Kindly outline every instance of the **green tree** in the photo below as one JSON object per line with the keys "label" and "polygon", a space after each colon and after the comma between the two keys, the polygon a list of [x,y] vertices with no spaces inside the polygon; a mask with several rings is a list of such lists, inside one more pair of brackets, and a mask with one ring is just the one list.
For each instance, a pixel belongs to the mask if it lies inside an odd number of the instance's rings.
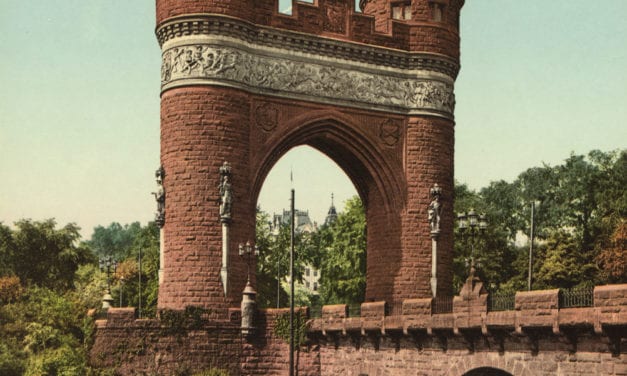
{"label": "green tree", "polygon": [[73,285],[74,275],[79,266],[87,263],[94,262],[94,258],[88,248],[78,244],[80,238],[79,227],[71,223],[60,229],[56,229],[56,223],[52,218],[44,221],[21,220],[15,223],[17,229],[11,232],[10,239],[6,230],[2,230],[4,240],[1,245],[2,249],[1,254],[8,258],[11,272],[19,277],[24,284],[32,284],[58,290],[69,290]]}
{"label": "green tree", "polygon": [[[278,292],[281,307],[288,303],[289,296],[288,291],[283,283],[289,278],[290,246],[291,229],[289,224],[279,224],[278,228],[272,230],[268,214],[258,209],[256,227],[256,243],[260,253],[256,263],[257,293],[258,304],[262,307],[276,307]],[[296,232],[294,241],[295,247],[294,275],[296,282],[301,282],[305,266],[312,263],[317,250],[315,246],[315,234],[304,232]],[[277,281],[281,282],[282,288],[277,289]]]}
{"label": "green tree", "polygon": [[13,232],[9,227],[4,225],[0,221],[0,276],[14,275],[15,264],[14,266],[16,251],[16,247],[13,236]]}
{"label": "green tree", "polygon": [[362,303],[365,297],[366,275],[366,222],[364,208],[360,198],[356,196],[346,202],[344,211],[338,214],[337,220],[330,225],[321,227],[318,235],[320,279],[320,297],[323,304],[351,304]]}
{"label": "green tree", "polygon": [[94,228],[94,231],[89,241],[86,242],[98,257],[103,257],[110,256],[117,260],[127,257],[129,252],[133,246],[136,238],[142,230],[142,228],[139,222],[134,222],[130,224],[122,225],[116,222],[112,222],[108,227],[98,226]]}
{"label": "green tree", "polygon": [[489,187],[482,189],[480,193],[471,190],[464,184],[456,183],[454,209],[455,213],[468,212],[473,209],[478,213],[485,213],[489,224],[487,230],[472,237],[467,231],[463,232],[456,227],[454,249],[454,264],[453,293],[458,293],[469,272],[469,264],[473,247],[478,276],[491,287],[496,288],[513,277],[517,271],[513,268],[518,252],[513,242],[518,226],[517,219],[511,215],[517,209],[518,197],[515,187],[503,181],[491,183]]}
{"label": "green tree", "polygon": [[[257,208],[256,227],[256,239],[255,243],[259,250],[259,256],[256,264],[257,302],[262,308],[276,307],[278,293],[280,302],[287,302],[288,296],[283,288],[276,288],[280,286],[279,281],[287,275],[287,265],[289,258],[285,244],[277,244],[277,234],[271,234],[271,223],[269,219],[269,215]],[[280,269],[282,264],[284,270]]]}
{"label": "green tree", "polygon": [[564,231],[556,232],[550,236],[545,245],[545,254],[536,274],[534,287],[542,289],[562,287],[560,288],[569,288],[587,281],[593,281],[593,277],[596,270],[596,266],[590,262],[588,255],[579,249],[579,243],[576,238]]}
{"label": "green tree", "polygon": [[[46,288],[31,286],[18,300],[8,304],[0,305],[0,346],[2,350],[0,358],[0,370],[3,375],[63,375],[85,374],[87,370],[87,340],[86,309],[77,302],[72,292],[59,293]],[[10,354],[11,358],[4,354]]]}

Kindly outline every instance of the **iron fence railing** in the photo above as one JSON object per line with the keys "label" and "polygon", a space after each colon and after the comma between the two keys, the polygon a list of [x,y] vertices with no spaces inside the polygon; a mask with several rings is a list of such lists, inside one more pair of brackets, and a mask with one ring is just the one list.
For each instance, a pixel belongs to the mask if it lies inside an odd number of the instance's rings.
{"label": "iron fence railing", "polygon": [[361,314],[361,306],[360,304],[356,304],[354,305],[349,305],[348,309],[348,313],[349,317],[359,317]]}
{"label": "iron fence railing", "polygon": [[453,296],[438,296],[432,300],[432,314],[452,313],[453,309]]}
{"label": "iron fence railing", "polygon": [[488,311],[506,311],[515,309],[515,292],[493,292],[488,295]]}
{"label": "iron fence railing", "polygon": [[569,289],[560,289],[559,296],[559,307],[562,308],[587,307],[592,307],[594,303],[594,287],[590,286],[586,286],[582,287],[578,287]]}
{"label": "iron fence railing", "polygon": [[[359,304],[355,304],[351,305],[348,305],[348,316],[351,317],[359,317],[361,313],[361,305]],[[318,318],[322,317],[322,306],[312,306],[310,307],[309,308],[309,314],[310,318]]]}
{"label": "iron fence railing", "polygon": [[[559,308],[591,307],[594,306],[594,287],[590,286],[567,289],[560,289],[559,294]],[[499,311],[507,311],[515,309],[515,292],[497,292],[490,292],[488,296],[488,305],[487,309],[492,312]],[[451,313],[453,310],[453,296],[439,296],[432,300],[432,314],[438,314]],[[359,317],[361,314],[361,304],[348,305],[348,317]],[[310,308],[310,317],[317,318],[322,316],[322,306],[314,306]],[[390,313],[386,311],[386,316]]]}
{"label": "iron fence railing", "polygon": [[309,308],[309,314],[310,318],[318,318],[322,317],[322,306],[312,306],[310,307]]}

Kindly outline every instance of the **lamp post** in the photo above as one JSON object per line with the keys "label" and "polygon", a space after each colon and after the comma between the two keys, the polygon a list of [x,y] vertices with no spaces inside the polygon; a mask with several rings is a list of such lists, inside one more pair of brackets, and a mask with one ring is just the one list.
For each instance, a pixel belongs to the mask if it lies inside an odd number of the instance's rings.
{"label": "lamp post", "polygon": [[246,244],[239,244],[238,249],[240,257],[244,257],[247,265],[247,277],[248,283],[250,280],[250,268],[253,258],[259,255],[259,250],[257,246],[250,243],[250,241],[247,241]]}
{"label": "lamp post", "polygon": [[251,244],[249,240],[244,244],[239,244],[238,251],[239,249],[239,256],[245,258],[247,266],[247,282],[243,294],[243,298],[241,304],[241,320],[242,318],[241,327],[242,335],[249,336],[254,330],[254,315],[256,308],[256,303],[255,299],[256,293],[250,283],[250,268],[253,258],[259,255],[259,251],[258,247]]}
{"label": "lamp post", "polygon": [[475,248],[476,236],[484,234],[488,226],[487,219],[485,213],[477,214],[473,208],[467,213],[463,212],[458,214],[458,228],[461,234],[463,235],[467,233],[470,237],[471,252],[470,259],[470,270],[469,277],[474,277],[475,271],[476,271],[475,266],[479,266],[479,260],[475,260],[474,249]]}
{"label": "lamp post", "polygon": [[113,302],[113,299],[111,295],[111,281],[110,277],[113,269],[113,273],[115,273],[117,266],[117,261],[110,256],[99,259],[99,266],[101,271],[106,272],[107,279],[107,289],[103,297],[102,302],[103,300],[102,307],[103,309],[107,309],[111,307]]}
{"label": "lamp post", "polygon": [[[280,281],[281,281],[280,274],[280,257],[277,257],[277,273],[276,277],[277,279],[276,300],[276,308],[280,308],[280,288],[281,290]],[[274,226],[274,227],[271,234],[274,240],[274,243],[277,244],[277,239],[279,238],[280,230],[279,228],[280,224],[275,221]]]}
{"label": "lamp post", "polygon": [[123,305],[123,292],[124,278],[122,275],[119,280],[120,282],[120,303],[119,307],[122,307]]}

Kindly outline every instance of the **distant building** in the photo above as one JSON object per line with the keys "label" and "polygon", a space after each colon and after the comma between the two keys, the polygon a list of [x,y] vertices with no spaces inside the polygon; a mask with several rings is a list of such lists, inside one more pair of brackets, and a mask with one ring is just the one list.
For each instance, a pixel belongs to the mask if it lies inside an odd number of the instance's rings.
{"label": "distant building", "polygon": [[334,196],[332,193],[331,198],[331,205],[328,211],[327,216],[325,220],[325,225],[329,225],[333,223],[337,220],[337,213],[336,209],[334,205]]}
{"label": "distant building", "polygon": [[[311,233],[317,231],[317,224],[314,222],[312,222],[309,216],[309,211],[295,210],[295,233]],[[281,225],[290,226],[290,210],[283,210],[283,214],[274,214],[271,228],[272,232],[279,228]]]}

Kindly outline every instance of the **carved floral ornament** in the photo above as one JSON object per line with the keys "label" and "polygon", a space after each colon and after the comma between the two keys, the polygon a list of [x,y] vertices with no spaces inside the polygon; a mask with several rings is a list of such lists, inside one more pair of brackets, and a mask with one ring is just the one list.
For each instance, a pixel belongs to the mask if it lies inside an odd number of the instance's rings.
{"label": "carved floral ornament", "polygon": [[426,74],[422,77],[414,71],[410,74],[390,73],[384,70],[374,73],[316,62],[300,61],[254,54],[232,47],[221,47],[205,44],[175,46],[164,51],[161,72],[162,90],[190,83],[233,86],[273,95],[286,97],[298,95],[305,99],[317,102],[340,101],[352,106],[364,107],[374,105],[392,111],[402,113],[419,113],[424,112],[452,118],[455,102],[452,83],[432,78]]}

